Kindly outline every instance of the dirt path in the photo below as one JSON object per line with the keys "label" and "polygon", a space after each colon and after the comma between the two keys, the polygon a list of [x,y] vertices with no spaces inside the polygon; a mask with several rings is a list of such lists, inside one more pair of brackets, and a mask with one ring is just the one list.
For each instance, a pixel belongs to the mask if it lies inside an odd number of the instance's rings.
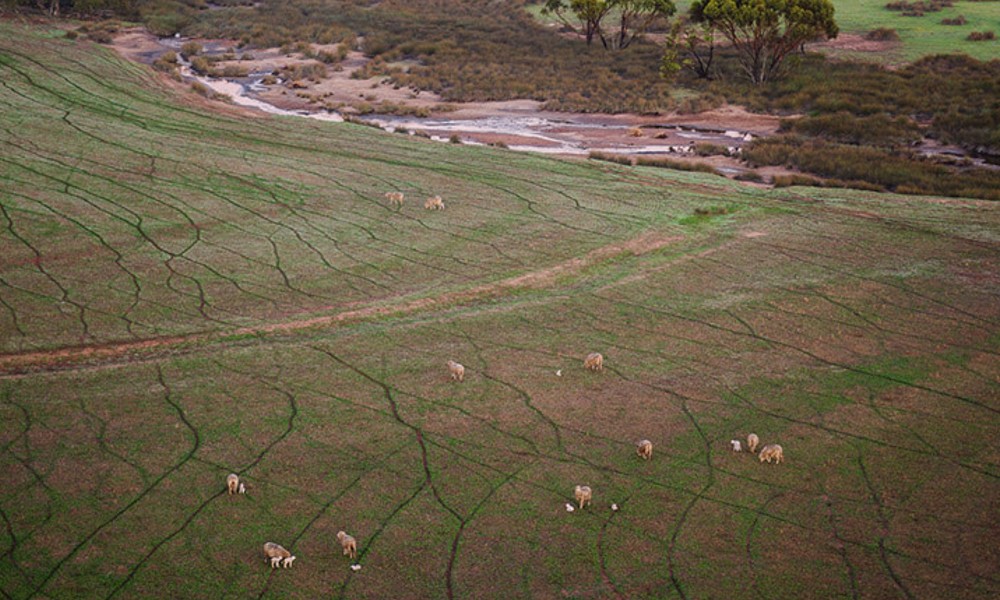
{"label": "dirt path", "polygon": [[336,325],[342,323],[392,315],[402,315],[445,306],[469,303],[500,295],[517,289],[542,289],[551,285],[560,277],[579,272],[593,265],[622,254],[637,256],[649,253],[682,240],[684,236],[664,236],[655,232],[648,232],[627,241],[598,248],[581,257],[576,257],[546,268],[502,280],[432,297],[415,299],[396,304],[360,307],[331,314],[291,320],[226,331],[214,331],[119,342],[89,344],[35,352],[13,353],[0,356],[0,378],[39,372],[63,370],[98,364],[116,364],[152,358],[166,354],[245,337],[272,334],[285,334],[303,330]]}

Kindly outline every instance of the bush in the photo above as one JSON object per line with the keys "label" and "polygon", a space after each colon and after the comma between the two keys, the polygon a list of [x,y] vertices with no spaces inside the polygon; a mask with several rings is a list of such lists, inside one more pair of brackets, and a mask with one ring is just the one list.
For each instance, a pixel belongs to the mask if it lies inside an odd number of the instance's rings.
{"label": "bush", "polygon": [[977,32],[975,31],[969,34],[966,39],[969,41],[991,41],[996,39],[995,33],[992,31]]}
{"label": "bush", "polygon": [[957,26],[964,25],[968,22],[963,15],[959,15],[958,17],[954,18],[948,18],[942,19],[940,23],[943,25]]}
{"label": "bush", "polygon": [[727,147],[715,144],[702,142],[695,144],[694,149],[695,154],[702,157],[719,155],[728,156],[729,152]]}
{"label": "bush", "polygon": [[733,178],[739,181],[758,182],[758,183],[763,182],[764,178],[761,174],[757,172],[752,170],[748,170],[739,173]]}
{"label": "bush", "polygon": [[878,28],[869,32],[863,37],[867,40],[874,41],[899,41],[900,37],[895,29],[887,28]]}
{"label": "bush", "polygon": [[201,44],[197,42],[193,41],[189,41],[184,43],[181,47],[181,55],[188,59],[188,60],[202,52],[203,48]]}
{"label": "bush", "polygon": [[588,155],[589,159],[615,163],[628,166],[635,165],[634,161],[631,156],[626,155],[596,151],[590,151]]}
{"label": "bush", "polygon": [[636,159],[636,165],[686,171],[719,174],[715,167],[706,163],[682,161],[663,157],[647,157],[641,156]]}

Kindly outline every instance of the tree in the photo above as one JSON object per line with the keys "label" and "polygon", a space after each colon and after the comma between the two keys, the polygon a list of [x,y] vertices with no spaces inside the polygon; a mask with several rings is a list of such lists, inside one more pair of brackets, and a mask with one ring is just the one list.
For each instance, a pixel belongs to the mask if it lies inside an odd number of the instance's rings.
{"label": "tree", "polygon": [[668,17],[676,13],[676,8],[672,0],[615,0],[610,3],[619,15],[619,24],[618,31],[613,35],[605,35],[602,30],[602,41],[606,47],[622,49],[626,48],[638,37],[642,35],[653,21],[659,17]]}
{"label": "tree", "polygon": [[729,40],[737,51],[741,66],[753,84],[761,84],[774,78],[779,72],[785,57],[806,42],[818,38],[830,39],[837,36],[839,30],[834,20],[834,7],[830,0],[694,0],[690,9],[692,20],[710,23]]}
{"label": "tree", "polygon": [[696,22],[682,17],[675,22],[666,36],[661,71],[665,77],[670,78],[678,71],[683,68],[690,70],[700,79],[711,79],[715,47],[715,27],[707,21]]}
{"label": "tree", "polygon": [[[546,0],[543,13],[556,15],[565,25],[574,31],[583,34],[588,44],[592,43],[595,36],[599,38],[606,49],[624,49],[645,32],[654,19],[661,16],[667,17],[673,15],[676,9],[672,0]],[[603,22],[611,14],[618,14],[618,26],[616,31],[612,33],[604,29]]]}
{"label": "tree", "polygon": [[[600,35],[601,29],[601,22],[611,9],[615,0],[556,0],[547,0],[543,9],[543,14],[554,14],[568,27],[575,32],[582,33],[588,45],[592,43],[595,35]],[[578,23],[574,24],[567,15],[567,10],[574,15]]]}

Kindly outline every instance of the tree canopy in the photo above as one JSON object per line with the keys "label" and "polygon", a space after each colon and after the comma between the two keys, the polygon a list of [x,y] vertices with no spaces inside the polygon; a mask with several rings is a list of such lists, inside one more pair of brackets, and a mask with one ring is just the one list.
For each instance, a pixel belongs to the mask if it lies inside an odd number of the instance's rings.
{"label": "tree canopy", "polygon": [[727,38],[737,51],[743,69],[754,84],[760,84],[770,80],[779,73],[783,62],[787,55],[808,41],[819,38],[829,39],[837,36],[839,30],[834,20],[834,6],[830,0],[694,0],[690,9],[692,20],[710,23]]}

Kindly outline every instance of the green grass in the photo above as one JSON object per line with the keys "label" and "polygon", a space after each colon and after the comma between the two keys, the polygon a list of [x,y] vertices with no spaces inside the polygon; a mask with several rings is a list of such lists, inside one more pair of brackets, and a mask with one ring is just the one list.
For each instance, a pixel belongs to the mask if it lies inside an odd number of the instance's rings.
{"label": "green grass", "polygon": [[[294,598],[601,597],[792,597],[889,596],[993,598],[998,593],[991,556],[943,557],[940,548],[988,547],[995,537],[997,394],[997,207],[992,203],[795,187],[767,191],[703,173],[550,158],[408,138],[359,126],[250,115],[208,101],[91,43],[50,38],[24,25],[0,21],[0,183],[0,589],[6,597]],[[777,467],[728,450],[728,442],[752,431],[784,446],[787,462]],[[280,542],[299,556],[293,568],[272,572],[259,556],[264,541]],[[358,537],[362,572],[352,573],[334,540],[341,528]],[[594,505],[570,514],[563,508],[581,482],[594,488]],[[228,472],[238,472],[250,487],[245,497],[222,492]],[[606,356],[603,373],[586,372],[581,358],[595,349]],[[451,358],[466,364],[466,382],[451,383],[444,363]],[[637,459],[633,444],[640,437],[654,440],[653,460]],[[382,193],[400,188],[408,197],[401,211],[386,206]],[[424,211],[417,202],[432,193],[444,196],[446,211]]]}
{"label": "green grass", "polygon": [[[886,53],[851,53],[850,58],[886,63],[911,62],[927,55],[936,54],[964,53],[979,60],[1000,59],[1000,45],[996,42],[970,42],[965,39],[971,31],[992,31],[1000,33],[1000,11],[996,2],[973,2],[958,0],[953,7],[945,8],[940,12],[927,13],[922,17],[910,17],[884,8],[885,2],[881,0],[834,0],[835,17],[842,32],[847,33],[863,34],[880,27],[895,29],[900,36],[902,44],[899,50]],[[962,14],[968,21],[967,25],[957,26],[941,25],[940,20],[947,18],[954,18]]]}

